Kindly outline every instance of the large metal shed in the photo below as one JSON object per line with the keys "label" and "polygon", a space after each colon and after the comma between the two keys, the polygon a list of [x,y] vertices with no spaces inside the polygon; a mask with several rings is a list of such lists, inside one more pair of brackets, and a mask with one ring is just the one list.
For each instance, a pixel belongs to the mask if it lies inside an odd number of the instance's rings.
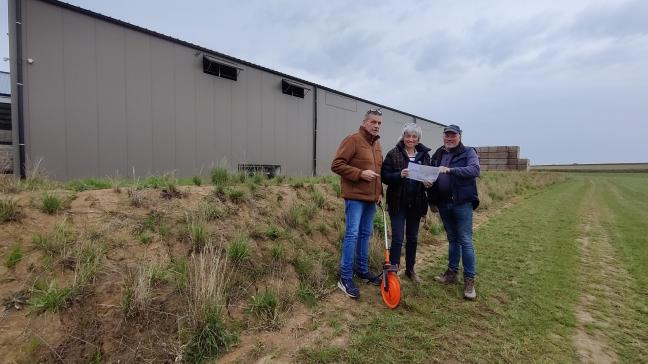
{"label": "large metal shed", "polygon": [[205,173],[217,164],[233,170],[246,165],[279,166],[283,175],[328,175],[331,159],[341,139],[358,128],[368,108],[382,107],[384,123],[382,138],[384,152],[395,144],[402,124],[414,121],[424,129],[424,143],[433,148],[441,143],[442,124],[303,80],[62,2],[46,0],[9,0],[9,8],[13,143],[15,147],[14,171],[24,176],[27,165],[39,159],[51,178],[62,180],[114,175],[139,176],[175,171],[179,177]]}

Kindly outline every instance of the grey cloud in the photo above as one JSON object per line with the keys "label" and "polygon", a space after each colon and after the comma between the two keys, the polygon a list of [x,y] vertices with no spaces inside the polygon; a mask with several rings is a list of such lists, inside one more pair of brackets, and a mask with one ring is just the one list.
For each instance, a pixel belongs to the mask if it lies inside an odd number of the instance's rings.
{"label": "grey cloud", "polygon": [[608,4],[597,7],[590,7],[577,16],[577,18],[568,30],[572,34],[582,37],[624,37],[636,35],[648,35],[648,2],[643,0],[636,0],[623,3],[622,5]]}

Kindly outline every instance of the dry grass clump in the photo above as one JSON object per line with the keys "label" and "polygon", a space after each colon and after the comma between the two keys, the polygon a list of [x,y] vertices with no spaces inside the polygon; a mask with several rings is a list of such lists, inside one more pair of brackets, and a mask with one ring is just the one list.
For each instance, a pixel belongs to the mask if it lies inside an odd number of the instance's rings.
{"label": "dry grass clump", "polygon": [[68,224],[66,218],[62,222],[56,225],[53,231],[44,234],[38,233],[32,237],[32,242],[35,247],[52,257],[58,257],[66,261],[72,252],[71,248],[73,244],[77,239],[77,233],[72,226]]}
{"label": "dry grass clump", "polygon": [[300,228],[306,232],[310,231],[310,224],[317,211],[317,206],[313,204],[296,203],[286,210],[283,216],[283,220],[287,226],[294,229],[298,229]]}
{"label": "dry grass clump", "polygon": [[182,359],[189,362],[200,362],[208,358],[216,357],[225,352],[237,338],[225,327],[222,318],[226,303],[226,289],[230,278],[227,260],[222,251],[210,244],[201,252],[192,254],[189,264],[187,284],[188,312],[190,337],[184,347]]}
{"label": "dry grass clump", "polygon": [[225,290],[230,278],[227,258],[223,254],[222,250],[212,245],[208,245],[201,253],[192,253],[189,263],[187,289],[189,303],[188,307],[192,317],[196,320],[201,320],[206,318],[209,314],[215,310],[221,312],[225,306]]}
{"label": "dry grass clump", "polygon": [[100,243],[90,241],[86,241],[77,246],[73,253],[73,258],[75,262],[75,273],[73,286],[79,290],[85,289],[85,287],[94,283],[94,279],[101,267],[106,250],[105,246]]}
{"label": "dry grass clump", "polygon": [[122,312],[128,317],[132,317],[138,314],[145,313],[150,306],[153,296],[151,288],[151,265],[142,264],[135,270],[128,273],[125,278],[124,287],[124,291],[122,301]]}
{"label": "dry grass clump", "polygon": [[10,199],[6,199],[2,198],[4,199],[0,199],[0,223],[19,220],[21,216],[21,210],[16,200]]}
{"label": "dry grass clump", "polygon": [[147,202],[144,191],[137,186],[133,186],[128,188],[127,187],[127,192],[129,200],[130,205],[134,207],[145,207]]}

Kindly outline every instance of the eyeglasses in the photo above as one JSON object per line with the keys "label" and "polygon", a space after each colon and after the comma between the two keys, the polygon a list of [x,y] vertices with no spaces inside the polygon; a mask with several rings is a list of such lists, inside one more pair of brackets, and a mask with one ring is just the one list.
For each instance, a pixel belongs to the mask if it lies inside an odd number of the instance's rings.
{"label": "eyeglasses", "polygon": [[376,115],[382,116],[382,111],[378,108],[374,109],[369,109],[366,113],[367,116],[371,114]]}

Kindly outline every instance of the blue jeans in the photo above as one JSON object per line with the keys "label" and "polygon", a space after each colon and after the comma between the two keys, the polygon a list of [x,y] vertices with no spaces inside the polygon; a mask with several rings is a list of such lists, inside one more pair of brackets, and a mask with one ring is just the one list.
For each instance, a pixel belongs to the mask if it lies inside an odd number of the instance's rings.
{"label": "blue jeans", "polygon": [[464,278],[474,278],[476,274],[476,261],[472,238],[472,222],[473,210],[471,202],[459,204],[451,202],[445,202],[439,204],[438,208],[447,236],[449,244],[448,252],[449,258],[448,268],[456,272],[459,268],[460,259],[463,262]]}
{"label": "blue jeans", "polygon": [[390,213],[390,217],[392,230],[392,242],[390,250],[390,260],[391,264],[398,264],[400,267],[400,259],[404,235],[406,238],[406,251],[405,266],[407,271],[413,271],[415,263],[416,257],[417,241],[421,216],[419,212],[412,209],[403,209],[401,208],[399,212],[395,214]]}
{"label": "blue jeans", "polygon": [[376,202],[366,202],[364,201],[345,199],[346,230],[344,239],[342,245],[341,268],[341,279],[352,279],[355,264],[355,270],[361,273],[368,272],[368,252],[369,242],[373,227],[373,221],[376,209]]}

